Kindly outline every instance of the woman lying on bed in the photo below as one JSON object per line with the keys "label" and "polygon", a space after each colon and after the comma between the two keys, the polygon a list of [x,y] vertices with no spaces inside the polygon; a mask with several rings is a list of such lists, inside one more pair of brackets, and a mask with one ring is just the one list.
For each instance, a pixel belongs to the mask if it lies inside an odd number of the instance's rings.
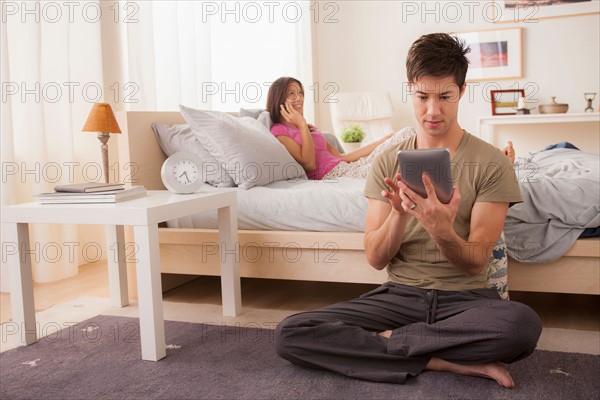
{"label": "woman lying on bed", "polygon": [[[313,125],[307,123],[303,116],[304,90],[301,82],[294,78],[288,77],[282,77],[274,81],[269,90],[266,107],[270,114],[273,124],[270,131],[286,148],[292,156],[305,170],[309,179],[319,180],[324,179],[333,179],[341,177],[360,178],[366,178],[371,163],[374,157],[389,147],[406,139],[415,132],[411,129],[404,129],[395,134],[391,133],[376,141],[349,153],[342,154],[333,146],[329,144],[318,128]],[[514,152],[511,141],[503,151],[514,163]]]}

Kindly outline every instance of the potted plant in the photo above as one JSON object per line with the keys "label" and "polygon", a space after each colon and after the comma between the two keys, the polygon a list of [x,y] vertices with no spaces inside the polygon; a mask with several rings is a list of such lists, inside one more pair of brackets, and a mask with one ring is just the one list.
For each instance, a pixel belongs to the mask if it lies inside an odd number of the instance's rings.
{"label": "potted plant", "polygon": [[342,146],[346,152],[349,152],[357,149],[361,147],[361,143],[366,135],[363,129],[359,125],[355,124],[351,124],[344,127],[341,136]]}

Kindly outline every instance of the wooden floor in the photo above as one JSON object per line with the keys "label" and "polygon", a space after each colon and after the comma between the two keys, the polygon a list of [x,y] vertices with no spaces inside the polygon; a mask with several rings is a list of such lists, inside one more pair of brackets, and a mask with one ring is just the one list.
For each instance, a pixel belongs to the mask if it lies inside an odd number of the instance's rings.
{"label": "wooden floor", "polygon": [[[312,282],[253,279],[242,279],[243,306],[260,309],[303,311],[313,309],[340,301],[351,299],[375,287],[370,285]],[[584,330],[600,331],[600,296],[511,292],[511,299],[530,305],[540,316],[545,327]],[[34,283],[34,292],[36,311],[40,311],[59,303],[83,296],[109,297],[108,278],[106,264],[99,263],[80,267],[80,273],[75,277],[52,283]],[[219,278],[215,277],[199,277],[191,282],[165,293],[163,299],[174,302],[221,305]],[[9,293],[0,293],[0,323],[11,320],[10,299]]]}

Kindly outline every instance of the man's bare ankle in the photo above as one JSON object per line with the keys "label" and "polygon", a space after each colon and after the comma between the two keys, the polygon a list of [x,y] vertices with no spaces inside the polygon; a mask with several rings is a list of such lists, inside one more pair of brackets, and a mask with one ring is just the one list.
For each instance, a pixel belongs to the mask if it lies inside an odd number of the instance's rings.
{"label": "man's bare ankle", "polygon": [[385,330],[387,331],[380,332],[379,335],[381,336],[389,339],[391,337],[392,331],[393,330]]}
{"label": "man's bare ankle", "polygon": [[498,363],[477,364],[469,365],[455,363],[433,357],[428,363],[425,368],[427,370],[452,372],[457,373],[462,375],[482,377],[495,380],[502,386],[508,388],[514,387],[514,382],[508,371]]}

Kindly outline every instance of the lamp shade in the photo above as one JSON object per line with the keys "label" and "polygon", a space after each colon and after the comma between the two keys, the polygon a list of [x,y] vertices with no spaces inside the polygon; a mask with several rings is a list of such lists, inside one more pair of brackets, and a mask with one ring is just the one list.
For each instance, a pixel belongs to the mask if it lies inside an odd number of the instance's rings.
{"label": "lamp shade", "polygon": [[95,103],[86,121],[82,131],[87,132],[103,132],[120,134],[121,131],[113,113],[111,106],[107,103]]}

